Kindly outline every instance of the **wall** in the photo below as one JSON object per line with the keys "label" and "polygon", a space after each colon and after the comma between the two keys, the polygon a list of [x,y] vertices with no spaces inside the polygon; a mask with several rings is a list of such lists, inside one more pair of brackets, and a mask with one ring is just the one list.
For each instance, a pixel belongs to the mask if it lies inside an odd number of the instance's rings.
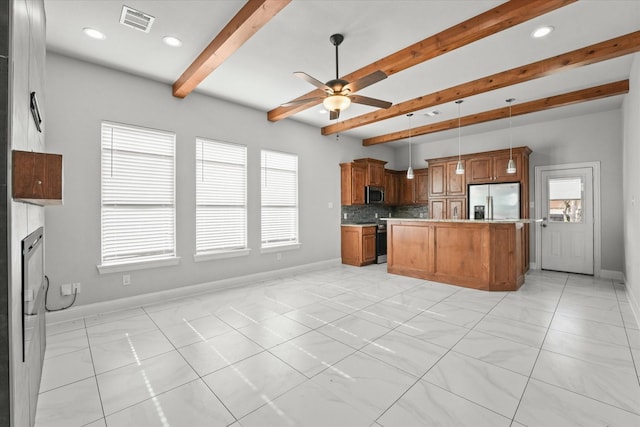
{"label": "wall", "polygon": [[[514,117],[512,132],[514,146],[529,146],[533,152],[530,157],[530,201],[534,202],[535,188],[535,166],[541,166],[594,161],[601,161],[602,257],[601,269],[619,272],[623,271],[623,233],[621,208],[622,204],[622,110],[619,109],[558,120],[551,120],[536,124],[519,126]],[[509,135],[507,129],[482,133],[471,134],[474,128],[464,128],[461,146],[462,154],[508,148]],[[413,159],[426,159],[457,155],[458,142],[457,138],[414,145]],[[407,148],[398,150],[396,160],[399,165],[405,160]],[[535,240],[532,232],[531,237],[531,262],[535,264]],[[534,218],[533,202],[530,216]],[[418,163],[413,167],[421,167]]]}
{"label": "wall", "polygon": [[[2,131],[2,224],[2,240],[9,253],[0,254],[9,264],[1,269],[3,278],[7,277],[8,304],[2,304],[3,309],[8,305],[8,325],[1,321],[0,342],[9,337],[9,375],[11,395],[11,410],[7,412],[5,404],[7,388],[5,382],[7,371],[1,373],[0,389],[0,425],[19,427],[31,425],[29,410],[29,367],[22,362],[22,345],[21,318],[22,314],[21,279],[21,240],[44,223],[44,208],[11,201],[11,175],[10,155],[11,149],[44,151],[44,133],[38,133],[30,113],[29,104],[29,92],[36,91],[41,103],[45,102],[44,83],[45,29],[45,17],[43,0],[13,0],[2,4],[2,16],[10,21],[9,29],[2,24],[2,41],[9,40],[8,64],[10,72],[3,71],[1,75],[3,87],[8,87],[8,92],[1,98],[3,118],[8,118]],[[5,354],[2,358],[2,369],[6,369]]]}
{"label": "wall", "polygon": [[636,317],[640,322],[640,264],[637,260],[640,260],[640,167],[640,122],[638,118],[640,114],[640,55],[636,54],[630,75],[630,91],[624,103],[623,178],[623,201],[622,208],[623,212],[626,286],[629,298],[634,308]]}
{"label": "wall", "polygon": [[[59,285],[79,281],[82,287],[76,303],[81,305],[218,280],[340,258],[340,163],[364,157],[393,161],[393,148],[381,146],[373,150],[362,148],[360,141],[343,136],[322,137],[318,129],[290,120],[273,123],[267,121],[265,113],[195,93],[184,99],[173,98],[169,85],[47,52],[47,144],[49,151],[64,155],[64,206],[46,209],[47,273],[51,283],[50,305],[67,304],[59,295]],[[178,266],[135,271],[131,272],[131,286],[123,287],[121,273],[99,275],[96,266],[100,261],[100,127],[102,120],[131,124],[176,132],[177,137],[176,182],[177,221],[177,255],[182,258]],[[193,258],[195,243],[195,136],[248,145],[248,244],[252,251],[250,256],[194,263]],[[299,250],[282,252],[282,260],[276,261],[276,253],[260,254],[260,151],[263,147],[299,155],[299,233],[302,246]]]}

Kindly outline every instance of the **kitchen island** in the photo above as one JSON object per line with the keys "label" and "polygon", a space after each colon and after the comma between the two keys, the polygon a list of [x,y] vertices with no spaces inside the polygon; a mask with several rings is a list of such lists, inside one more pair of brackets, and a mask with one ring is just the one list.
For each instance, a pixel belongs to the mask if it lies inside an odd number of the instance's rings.
{"label": "kitchen island", "polygon": [[442,282],[476,289],[494,291],[516,291],[524,282],[524,225],[532,220],[437,220],[413,218],[384,218],[387,222],[387,252],[388,272],[396,274]]}

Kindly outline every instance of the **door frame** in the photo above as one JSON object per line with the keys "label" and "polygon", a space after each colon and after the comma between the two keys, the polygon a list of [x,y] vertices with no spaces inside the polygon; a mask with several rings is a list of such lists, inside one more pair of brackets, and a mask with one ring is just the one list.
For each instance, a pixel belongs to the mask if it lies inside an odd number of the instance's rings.
{"label": "door frame", "polygon": [[[593,172],[593,181],[592,185],[593,199],[593,210],[594,228],[593,232],[594,258],[594,277],[601,277],[601,205],[600,182],[600,161],[587,162],[542,166],[535,166],[535,219],[542,218],[543,215],[541,211],[542,201],[542,173],[548,171],[565,170],[583,168],[591,168]],[[541,226],[537,223],[535,225],[535,241],[536,247],[535,251],[536,259],[536,263],[529,263],[532,269],[541,269]]]}

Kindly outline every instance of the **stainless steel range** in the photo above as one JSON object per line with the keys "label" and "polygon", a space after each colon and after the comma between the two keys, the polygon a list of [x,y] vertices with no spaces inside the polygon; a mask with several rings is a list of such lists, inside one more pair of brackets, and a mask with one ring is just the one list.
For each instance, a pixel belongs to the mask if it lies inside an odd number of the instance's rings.
{"label": "stainless steel range", "polygon": [[387,227],[386,222],[381,222],[377,224],[376,235],[376,263],[378,264],[387,262]]}

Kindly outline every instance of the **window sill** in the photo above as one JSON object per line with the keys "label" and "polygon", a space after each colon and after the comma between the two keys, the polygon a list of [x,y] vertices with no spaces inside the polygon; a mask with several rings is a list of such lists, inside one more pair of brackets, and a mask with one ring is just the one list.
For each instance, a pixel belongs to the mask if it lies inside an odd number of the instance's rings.
{"label": "window sill", "polygon": [[137,261],[114,264],[106,264],[96,265],[100,275],[101,274],[105,274],[121,272],[155,268],[178,265],[180,262],[180,257],[171,257],[157,260]]}
{"label": "window sill", "polygon": [[295,250],[299,249],[302,245],[301,243],[294,243],[292,244],[287,244],[279,246],[272,246],[264,247],[260,249],[260,253],[273,253],[278,252]]}
{"label": "window sill", "polygon": [[248,256],[252,249],[246,248],[247,249],[232,250],[208,252],[198,254],[194,254],[194,262],[200,262],[219,259],[225,259],[239,257]]}

